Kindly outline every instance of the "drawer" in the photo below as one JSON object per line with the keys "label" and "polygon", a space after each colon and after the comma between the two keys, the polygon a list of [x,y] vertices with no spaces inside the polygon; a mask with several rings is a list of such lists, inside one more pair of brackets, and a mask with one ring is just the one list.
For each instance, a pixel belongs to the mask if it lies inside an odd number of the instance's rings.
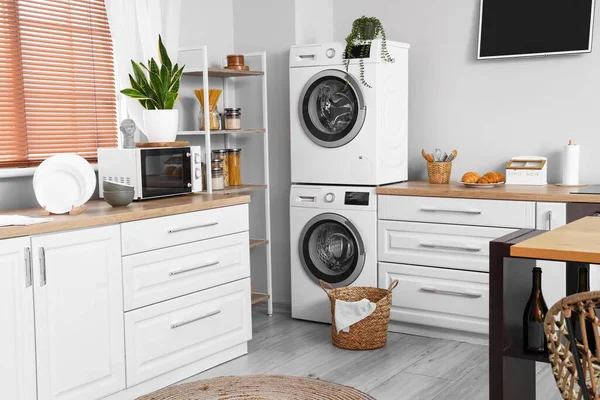
{"label": "drawer", "polygon": [[394,321],[481,334],[488,334],[489,298],[488,274],[397,264],[379,263],[379,287],[388,287],[392,280],[397,279],[399,284],[393,295],[392,305],[390,318]]}
{"label": "drawer", "polygon": [[245,279],[125,313],[127,381],[128,388],[135,385],[250,340],[252,335],[251,327],[250,280]]}
{"label": "drawer", "polygon": [[249,246],[249,232],[235,234],[221,237],[123,257],[123,277],[125,310],[127,311],[201,290],[248,277],[250,276]]}
{"label": "drawer", "polygon": [[378,220],[378,260],[390,262],[423,265],[438,267],[487,272],[489,271],[489,241],[508,234],[514,231],[513,229],[425,223],[405,222]]}
{"label": "drawer", "polygon": [[454,224],[464,225],[491,226],[511,228],[535,228],[535,221],[536,215],[534,202],[483,200],[403,196],[378,196],[379,202],[379,219]]}
{"label": "drawer", "polygon": [[189,213],[180,214],[125,223],[121,224],[122,242],[122,255],[128,255],[187,243],[245,231],[249,230],[248,211],[248,204],[239,205]]}

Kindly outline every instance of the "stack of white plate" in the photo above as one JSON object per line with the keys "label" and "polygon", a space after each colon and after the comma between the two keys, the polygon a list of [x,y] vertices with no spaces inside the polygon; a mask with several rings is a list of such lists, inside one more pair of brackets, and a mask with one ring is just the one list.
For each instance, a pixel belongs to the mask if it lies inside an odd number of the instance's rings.
{"label": "stack of white plate", "polygon": [[36,170],[33,180],[33,185],[36,198],[39,204],[48,211],[54,214],[61,214],[68,213],[73,207],[77,207],[83,205],[90,199],[94,192],[96,187],[96,176],[94,170],[87,160],[75,154],[61,154],[49,158],[42,162]]}

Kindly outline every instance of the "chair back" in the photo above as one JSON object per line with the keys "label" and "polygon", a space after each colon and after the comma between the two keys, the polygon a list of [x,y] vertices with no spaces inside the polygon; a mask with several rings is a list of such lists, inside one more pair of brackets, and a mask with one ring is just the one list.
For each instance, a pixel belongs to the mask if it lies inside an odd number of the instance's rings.
{"label": "chair back", "polygon": [[563,399],[576,400],[600,400],[600,355],[599,320],[596,313],[596,308],[600,306],[600,291],[580,293],[563,298],[551,307],[546,316],[544,323],[544,329],[547,339],[553,375]]}

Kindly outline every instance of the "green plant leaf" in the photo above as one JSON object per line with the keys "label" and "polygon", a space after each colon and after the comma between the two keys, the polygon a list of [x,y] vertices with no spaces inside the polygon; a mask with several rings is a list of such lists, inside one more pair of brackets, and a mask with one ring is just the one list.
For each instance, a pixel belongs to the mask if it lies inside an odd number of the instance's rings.
{"label": "green plant leaf", "polygon": [[149,99],[149,97],[145,94],[137,90],[130,88],[126,89],[119,91],[123,94],[129,97],[131,97],[137,99]]}
{"label": "green plant leaf", "polygon": [[149,69],[150,67],[150,72],[152,72],[158,74],[159,74],[159,69],[158,65],[154,59],[152,58],[151,58],[148,63]]}
{"label": "green plant leaf", "polygon": [[175,103],[179,95],[178,94],[178,93],[173,92],[169,92],[166,94],[165,105],[165,109],[173,109]]}
{"label": "green plant leaf", "polygon": [[174,73],[171,79],[170,86],[169,85],[168,91],[173,92],[178,92],[180,83],[180,80],[183,72],[184,66],[181,67],[181,68]]}
{"label": "green plant leaf", "polygon": [[167,52],[167,51],[162,41],[161,35],[159,35],[158,45],[159,49],[159,59],[162,65],[167,67],[169,71],[171,70],[172,66],[172,64]]}
{"label": "green plant leaf", "polygon": [[157,109],[164,109],[165,98],[166,96],[166,92],[163,88],[163,84],[159,75],[155,73],[151,72],[150,75],[150,83],[152,88],[155,93],[154,99],[157,103]]}
{"label": "green plant leaf", "polygon": [[144,93],[147,93],[149,86],[147,79],[145,74],[138,64],[132,60],[131,61],[131,62],[136,81],[141,88],[142,88]]}
{"label": "green plant leaf", "polygon": [[139,85],[131,74],[129,74],[129,79],[131,87],[136,90],[144,94],[147,94],[147,91]]}
{"label": "green plant leaf", "polygon": [[163,92],[167,93],[170,85],[170,72],[168,68],[163,64],[160,69],[160,77],[162,84],[162,88]]}

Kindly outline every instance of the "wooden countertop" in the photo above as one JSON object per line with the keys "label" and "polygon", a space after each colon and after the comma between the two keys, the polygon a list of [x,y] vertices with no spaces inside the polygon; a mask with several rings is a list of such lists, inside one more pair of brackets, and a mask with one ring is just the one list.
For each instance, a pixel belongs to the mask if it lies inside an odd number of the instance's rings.
{"label": "wooden countertop", "polygon": [[383,186],[377,188],[377,194],[382,195],[390,195],[436,197],[479,199],[534,201],[555,202],[569,202],[600,203],[600,195],[574,194],[570,194],[571,191],[577,190],[577,188],[552,185],[539,186],[507,185],[491,188],[468,188],[456,182],[447,184],[431,184],[425,181],[410,181],[402,183],[394,184]]}
{"label": "wooden countertop", "polygon": [[[86,203],[87,209],[84,213],[77,215],[51,215],[54,221],[40,224],[25,226],[16,226],[0,227],[0,239],[40,234],[105,225],[117,224],[125,222],[204,210],[249,203],[250,195],[229,194],[231,195],[215,194],[210,195],[202,194],[197,194],[134,202],[126,207],[119,207],[113,208],[102,200],[91,201]],[[0,215],[7,215],[16,214],[34,217],[41,217],[42,209],[37,207],[32,209],[16,210],[0,212]]]}
{"label": "wooden countertop", "polygon": [[578,262],[600,264],[600,217],[586,217],[542,234],[512,246],[510,254],[514,257]]}

